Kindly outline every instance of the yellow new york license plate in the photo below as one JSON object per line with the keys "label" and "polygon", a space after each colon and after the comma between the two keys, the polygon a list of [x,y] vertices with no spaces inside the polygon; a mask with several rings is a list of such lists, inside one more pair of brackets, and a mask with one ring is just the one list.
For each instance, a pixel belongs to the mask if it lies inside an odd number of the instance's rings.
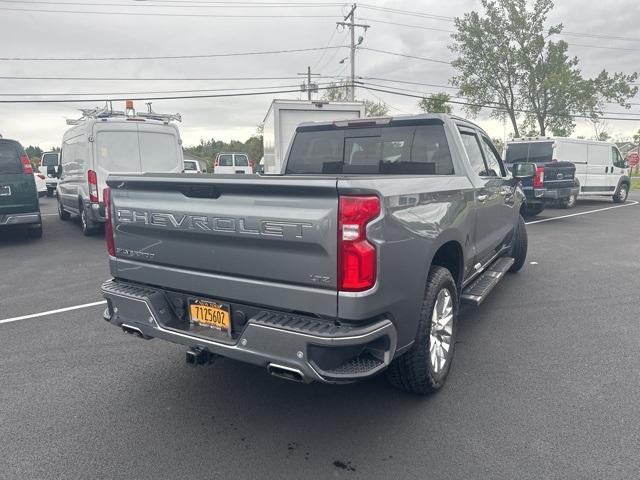
{"label": "yellow new york license plate", "polygon": [[189,304],[190,319],[193,323],[225,331],[230,331],[230,316],[229,307],[212,301],[195,300],[191,300]]}

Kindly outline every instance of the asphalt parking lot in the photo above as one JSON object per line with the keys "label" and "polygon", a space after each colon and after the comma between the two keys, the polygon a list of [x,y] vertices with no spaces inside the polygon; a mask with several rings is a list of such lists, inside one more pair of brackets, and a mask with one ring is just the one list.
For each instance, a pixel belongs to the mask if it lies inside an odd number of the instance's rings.
{"label": "asphalt parking lot", "polygon": [[529,225],[529,257],[521,273],[507,277],[480,309],[463,309],[456,357],[446,386],[437,395],[425,398],[410,396],[388,386],[383,377],[347,386],[301,385],[269,377],[263,369],[223,360],[207,368],[189,368],[184,361],[185,348],[158,340],[146,341],[127,336],[101,319],[103,305],[22,319],[26,315],[100,301],[99,284],[109,276],[103,238],[84,238],[76,222],[60,222],[55,214],[55,199],[41,199],[45,232],[42,240],[27,240],[17,235],[2,235],[0,250],[0,478],[106,478],[110,479],[181,478],[277,479],[290,478],[390,478],[443,479],[637,478],[640,466],[640,208],[640,194],[633,192],[626,206],[618,208],[608,199],[582,199],[573,210],[549,209]]}

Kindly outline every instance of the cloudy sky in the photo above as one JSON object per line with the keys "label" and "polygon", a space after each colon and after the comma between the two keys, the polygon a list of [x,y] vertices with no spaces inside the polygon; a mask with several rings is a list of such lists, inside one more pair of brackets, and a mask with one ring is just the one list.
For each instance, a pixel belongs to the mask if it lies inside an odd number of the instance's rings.
{"label": "cloudy sky", "polygon": [[[196,55],[313,48],[348,44],[347,31],[337,31],[335,23],[350,7],[324,0],[301,6],[302,0],[287,2],[287,6],[275,8],[256,5],[259,1],[244,2],[245,7],[220,7],[231,2],[168,0],[0,0],[0,100],[43,98],[23,94],[87,94],[86,98],[142,97],[144,93],[184,90],[222,90],[192,94],[227,93],[232,89],[290,89],[301,82],[297,79],[255,80],[214,80],[227,77],[294,77],[311,65],[317,73],[328,76],[348,75],[348,62],[338,63],[349,54],[347,49],[247,56],[180,59],[120,60],[45,60],[41,59]],[[458,16],[481,5],[477,0],[450,0],[446,2],[370,0],[357,8],[358,21],[372,25],[364,38],[363,47],[440,60],[451,60],[449,32],[453,23],[444,17]],[[640,70],[640,36],[637,32],[637,0],[610,0],[606,2],[585,2],[581,0],[558,0],[550,22],[562,22],[567,32],[625,37],[618,39],[565,35],[573,54],[579,56],[584,74],[592,76],[603,70],[632,72]],[[181,130],[185,145],[197,144],[201,138],[246,139],[262,120],[274,95],[248,97],[165,100],[154,101],[154,111],[182,113]],[[78,117],[77,109],[94,106],[98,103],[76,101],[64,104],[22,104],[0,103],[0,135],[45,148],[57,146],[66,127],[65,118]],[[357,53],[357,75],[446,86],[453,72],[450,65],[362,50]],[[387,94],[361,91],[359,97],[384,100],[395,114],[416,112],[416,99]],[[640,128],[639,122],[608,121],[608,130],[615,137],[628,136]],[[10,79],[5,77],[178,78],[182,80],[64,80]],[[510,129],[482,114],[477,120],[492,136],[503,137]],[[418,92],[435,93],[443,88],[369,80],[374,83]],[[416,15],[384,12],[367,6],[386,7],[430,14]],[[574,135],[593,136],[593,127],[581,122]],[[280,98],[300,98],[298,93],[276,95]],[[186,95],[190,93],[152,93],[156,96]],[[617,112],[623,109],[612,104],[608,111]],[[416,26],[421,28],[388,24],[382,21]],[[36,58],[41,60],[18,60],[14,58]],[[634,106],[631,112],[640,112],[640,106]],[[136,106],[145,108],[141,100]],[[205,77],[212,80],[192,80]]]}

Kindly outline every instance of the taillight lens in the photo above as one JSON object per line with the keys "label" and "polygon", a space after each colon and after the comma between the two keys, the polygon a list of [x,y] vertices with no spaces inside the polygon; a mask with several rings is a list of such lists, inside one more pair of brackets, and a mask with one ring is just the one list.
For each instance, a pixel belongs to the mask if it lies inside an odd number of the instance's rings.
{"label": "taillight lens", "polygon": [[29,157],[25,154],[24,154],[20,156],[21,164],[22,162],[23,172],[25,174],[33,174],[33,170]]}
{"label": "taillight lens", "polygon": [[380,214],[381,209],[379,197],[374,196],[341,196],[339,200],[338,227],[338,285],[340,291],[362,291],[373,287],[376,281],[377,269],[377,260],[376,247],[366,240],[366,225]]}
{"label": "taillight lens", "polygon": [[43,180],[46,180],[46,177],[42,174],[37,174],[38,177]]}
{"label": "taillight lens", "polygon": [[536,188],[543,188],[544,184],[544,168],[542,167],[538,167],[537,166],[535,175],[533,181],[533,187]]}
{"label": "taillight lens", "polygon": [[88,170],[87,175],[89,186],[89,195],[91,203],[99,203],[98,191],[97,178],[96,172],[92,170]]}
{"label": "taillight lens", "polygon": [[115,247],[113,230],[112,219],[111,203],[110,194],[110,188],[108,187],[103,190],[103,198],[105,213],[105,238],[107,246],[107,250],[110,256],[115,256]]}
{"label": "taillight lens", "polygon": [[214,166],[217,166],[215,167],[219,166],[219,161],[217,158],[214,163]]}

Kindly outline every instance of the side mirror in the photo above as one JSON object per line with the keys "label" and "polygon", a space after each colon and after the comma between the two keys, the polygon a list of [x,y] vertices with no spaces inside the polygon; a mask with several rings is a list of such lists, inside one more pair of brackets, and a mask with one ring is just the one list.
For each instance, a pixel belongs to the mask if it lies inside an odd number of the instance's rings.
{"label": "side mirror", "polygon": [[527,179],[535,177],[536,171],[536,164],[532,163],[514,163],[512,171],[514,178],[520,180]]}
{"label": "side mirror", "polygon": [[624,165],[623,169],[624,168],[629,168],[629,164],[628,160],[625,160]]}

